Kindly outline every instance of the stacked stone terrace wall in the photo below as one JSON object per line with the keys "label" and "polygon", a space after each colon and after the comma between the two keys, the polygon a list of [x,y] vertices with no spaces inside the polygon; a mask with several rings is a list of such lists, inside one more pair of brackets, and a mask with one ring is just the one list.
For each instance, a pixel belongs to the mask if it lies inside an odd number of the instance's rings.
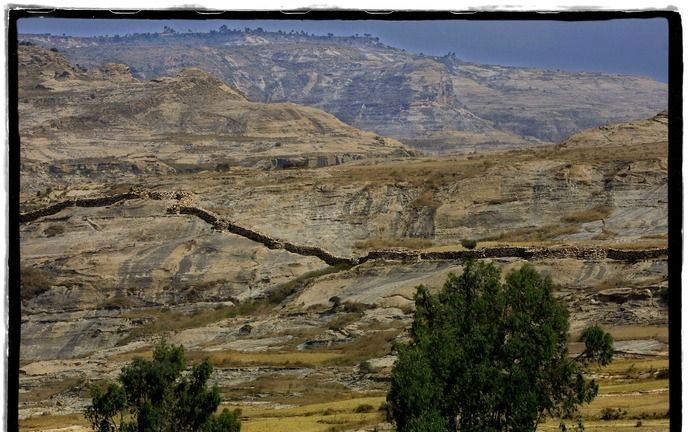
{"label": "stacked stone terrace wall", "polygon": [[102,197],[82,199],[77,198],[67,200],[39,209],[20,214],[19,219],[21,224],[31,222],[43,217],[53,215],[69,207],[103,207],[127,200],[141,198],[141,194],[134,192],[128,192],[126,193]]}
{"label": "stacked stone terrace wall", "polygon": [[472,250],[464,250],[433,252],[424,252],[409,250],[371,250],[365,256],[349,258],[336,256],[323,249],[314,246],[298,245],[271,237],[227,220],[201,207],[189,204],[192,195],[184,192],[168,192],[133,190],[126,193],[95,198],[66,200],[40,209],[20,214],[20,223],[28,223],[43,217],[52,215],[70,207],[101,207],[132,199],[174,200],[178,202],[167,209],[167,213],[196,216],[209,224],[215,229],[232,233],[262,244],[271,249],[281,249],[304,256],[314,256],[329,265],[356,265],[375,260],[408,262],[427,261],[464,261],[472,259],[497,258],[520,258],[528,260],[543,259],[562,259],[571,258],[583,260],[600,260],[607,259],[630,262],[667,258],[668,248],[628,250],[597,248],[567,247],[551,248],[497,247]]}

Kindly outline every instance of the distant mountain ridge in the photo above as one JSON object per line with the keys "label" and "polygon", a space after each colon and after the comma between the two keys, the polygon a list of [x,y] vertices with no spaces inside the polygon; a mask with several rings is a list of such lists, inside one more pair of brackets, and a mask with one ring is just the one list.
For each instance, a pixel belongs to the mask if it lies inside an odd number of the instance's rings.
{"label": "distant mountain ridge", "polygon": [[557,142],[580,130],[605,124],[651,117],[667,107],[667,85],[642,77],[472,64],[458,59],[451,53],[442,57],[425,56],[385,45],[374,36],[316,36],[301,32],[268,32],[260,30],[234,30],[222,28],[208,33],[150,33],[121,36],[79,37],[43,35],[20,35],[20,40],[59,49],[73,62],[89,68],[108,62],[128,64],[134,76],[145,80],[173,74],[184,68],[197,67],[213,74],[242,91],[250,100],[264,102],[293,102],[322,109],[353,126],[395,138],[421,149],[434,152],[479,151]]}
{"label": "distant mountain ridge", "polygon": [[186,68],[171,76],[142,81],[134,78],[126,65],[110,63],[89,69],[71,65],[61,53],[34,46],[20,46],[19,51],[19,108],[23,188],[45,175],[60,177],[116,178],[144,173],[159,174],[208,169],[226,169],[236,165],[281,168],[295,166],[320,167],[373,156],[407,156],[411,153],[398,141],[357,129],[318,109],[290,103],[267,104],[249,101],[240,90],[197,68]]}

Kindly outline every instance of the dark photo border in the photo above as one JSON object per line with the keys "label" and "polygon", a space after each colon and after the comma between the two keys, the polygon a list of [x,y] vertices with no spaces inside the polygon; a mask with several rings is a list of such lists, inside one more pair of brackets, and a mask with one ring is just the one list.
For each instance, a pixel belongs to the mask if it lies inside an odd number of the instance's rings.
{"label": "dark photo border", "polygon": [[663,18],[667,20],[669,48],[668,65],[668,113],[669,117],[668,198],[669,205],[668,224],[668,276],[669,292],[668,296],[670,399],[670,430],[677,431],[682,427],[681,309],[682,225],[683,213],[683,189],[682,185],[683,131],[682,104],[683,78],[683,55],[681,17],[679,12],[670,11],[618,12],[556,12],[552,13],[528,12],[476,12],[456,14],[450,12],[426,11],[405,12],[396,11],[386,14],[371,14],[364,11],[346,10],[330,11],[320,10],[303,13],[288,13],[277,11],[216,12],[200,10],[149,10],[130,13],[116,13],[104,10],[71,10],[63,9],[47,10],[14,8],[9,10],[8,31],[7,37],[9,146],[9,200],[8,285],[9,351],[7,377],[7,431],[18,430],[20,344],[21,334],[21,302],[19,290],[20,274],[19,189],[20,183],[20,144],[18,110],[18,46],[17,21],[22,18],[61,18],[124,19],[128,20],[151,19],[217,20],[222,19],[245,20],[375,20],[390,21],[413,20],[518,20],[599,21],[617,19]]}

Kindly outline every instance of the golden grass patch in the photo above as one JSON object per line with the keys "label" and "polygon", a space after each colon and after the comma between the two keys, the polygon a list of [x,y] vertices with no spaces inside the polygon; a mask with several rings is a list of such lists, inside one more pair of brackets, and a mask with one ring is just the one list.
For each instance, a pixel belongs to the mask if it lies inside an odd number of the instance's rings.
{"label": "golden grass patch", "polygon": [[375,413],[358,413],[338,414],[330,416],[320,416],[273,418],[252,418],[242,423],[242,432],[248,432],[330,432],[349,431],[354,430],[368,426],[373,426],[383,421],[383,415],[377,412]]}
{"label": "golden grass patch", "polygon": [[[670,430],[669,419],[651,420],[642,420],[642,425],[638,427],[636,420],[628,420],[609,421],[595,420],[587,420],[583,422],[586,431],[596,431],[603,430],[621,432],[658,432]],[[548,421],[538,426],[538,431],[560,431],[558,420],[548,420]]]}
{"label": "golden grass patch", "polygon": [[242,432],[276,432],[331,432],[352,430],[374,425],[384,421],[384,414],[377,410],[373,412],[357,413],[358,407],[369,404],[377,409],[386,398],[383,396],[346,399],[324,403],[318,403],[288,408],[271,408],[251,406],[239,406],[231,405],[222,407],[238,408],[242,409]]}
{"label": "golden grass patch", "polygon": [[610,247],[618,249],[635,250],[643,249],[664,248],[668,247],[668,243],[666,239],[662,238],[658,238],[656,239],[644,239],[638,240],[634,242],[610,242],[606,244]]}
{"label": "golden grass patch", "polygon": [[633,144],[607,147],[603,152],[600,146],[586,147],[579,147],[559,149],[550,156],[547,151],[538,152],[535,154],[536,158],[556,158],[572,162],[591,163],[600,163],[623,160],[626,161],[634,161],[668,157],[668,143],[664,141],[653,143],[648,143],[644,145]]}
{"label": "golden grass patch", "polygon": [[599,391],[599,395],[608,394],[636,393],[653,392],[661,393],[667,391],[669,387],[669,380],[667,379],[658,380],[640,381],[623,384],[608,384],[610,385],[600,384]]}
{"label": "golden grass patch", "polygon": [[649,415],[653,415],[664,416],[669,410],[670,405],[669,394],[665,392],[663,393],[645,393],[609,394],[611,395],[602,394],[598,395],[591,404],[581,407],[580,410],[584,417],[597,419],[601,417],[602,410],[606,408],[619,408],[626,411],[625,417],[630,418],[644,414]]}
{"label": "golden grass patch", "polygon": [[604,219],[610,215],[613,210],[610,206],[603,205],[599,205],[594,207],[574,212],[561,218],[561,221],[567,223],[583,223],[595,221]]}
{"label": "golden grass patch", "polygon": [[88,422],[79,412],[74,414],[62,415],[54,415],[38,416],[27,419],[19,420],[19,426],[21,431],[36,431],[52,429],[66,428],[72,426],[81,426],[85,428],[90,427]]}
{"label": "golden grass patch", "polygon": [[230,404],[222,407],[242,409],[242,415],[249,417],[280,417],[301,416],[324,415],[329,415],[329,413],[343,413],[354,412],[358,406],[365,404],[371,405],[378,408],[385,400],[385,396],[370,396],[366,397],[362,397],[343,399],[329,402],[309,404],[301,406],[286,408],[270,408],[251,406],[239,406]]}
{"label": "golden grass patch", "polygon": [[665,357],[654,357],[656,358],[644,359],[619,359],[614,361],[606,367],[600,369],[600,373],[613,374],[618,374],[633,370],[651,370],[667,368],[669,367],[669,360]]}
{"label": "golden grass patch", "polygon": [[632,325],[630,326],[603,326],[604,330],[610,333],[616,341],[621,341],[639,339],[654,339],[663,342],[668,343],[669,339],[669,334],[668,327],[664,326],[636,326]]}
{"label": "golden grass patch", "polygon": [[390,328],[386,330],[374,331],[368,333],[340,346],[332,348],[333,352],[338,352],[341,356],[328,361],[329,364],[340,365],[355,365],[370,359],[384,356],[391,352],[393,342],[403,329],[400,328]]}
{"label": "golden grass patch", "polygon": [[188,353],[188,358],[193,361],[202,359],[208,357],[216,368],[243,366],[247,365],[258,366],[258,365],[271,366],[313,367],[332,362],[342,357],[342,354],[335,352],[303,352],[299,351],[293,352],[241,352],[229,350],[225,351],[203,352],[192,352]]}
{"label": "golden grass patch", "polygon": [[352,398],[361,398],[362,394],[354,391],[342,384],[328,381],[318,374],[314,376],[296,376],[280,374],[270,374],[259,376],[255,380],[221,388],[222,395],[225,400],[238,400],[260,394],[263,399],[276,403],[302,406],[317,403],[329,402]]}
{"label": "golden grass patch", "polygon": [[154,335],[160,335],[168,332],[201,327],[220,321],[236,314],[242,308],[239,306],[222,306],[217,308],[203,311],[205,312],[188,314],[175,311],[167,308],[143,309],[127,314],[128,317],[137,318],[152,318],[152,321],[141,326],[133,328],[126,337],[117,342],[119,346],[123,345],[139,338]]}

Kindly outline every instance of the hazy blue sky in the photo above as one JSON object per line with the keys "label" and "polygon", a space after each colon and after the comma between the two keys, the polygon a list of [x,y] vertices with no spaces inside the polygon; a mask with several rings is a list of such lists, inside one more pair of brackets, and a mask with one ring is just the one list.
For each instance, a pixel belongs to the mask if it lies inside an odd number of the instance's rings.
{"label": "hazy blue sky", "polygon": [[29,18],[18,20],[19,33],[44,33],[76,35],[81,36],[161,31],[166,24],[180,32],[214,30],[224,24],[231,28],[260,27],[266,30],[303,30],[309,33],[347,35],[368,33],[380,37],[382,42],[411,51],[434,55],[442,55],[454,50],[458,58],[474,62],[556,69],[644,75],[667,83],[668,39],[668,27],[666,19],[622,19],[606,21],[478,21],[456,20],[434,21],[391,21],[369,20],[350,21],[280,20],[154,20]]}

